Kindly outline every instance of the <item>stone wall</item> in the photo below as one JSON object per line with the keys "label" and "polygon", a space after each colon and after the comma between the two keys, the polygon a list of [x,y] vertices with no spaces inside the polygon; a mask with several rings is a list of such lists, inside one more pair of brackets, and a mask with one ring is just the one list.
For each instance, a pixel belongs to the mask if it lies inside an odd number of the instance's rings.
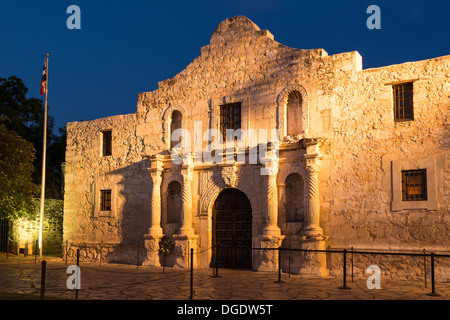
{"label": "stone wall", "polygon": [[[20,218],[13,222],[12,232],[10,236],[12,243],[8,243],[11,251],[16,254],[21,254],[32,255],[39,252],[38,244],[40,223],[40,200],[36,199],[34,211],[29,216]],[[43,254],[61,256],[63,249],[63,201],[54,199],[45,200],[43,229]]]}
{"label": "stone wall", "polygon": [[[108,248],[111,259],[135,262],[135,254],[126,254],[124,248],[143,240],[151,225],[152,203],[153,174],[161,173],[161,224],[164,234],[173,236],[181,225],[166,222],[166,188],[173,179],[183,183],[182,167],[172,164],[170,151],[170,117],[174,109],[182,114],[181,126],[191,134],[191,150],[195,153],[192,176],[192,225],[198,238],[190,244],[205,252],[211,248],[211,207],[220,190],[228,186],[223,179],[223,167],[203,164],[198,152],[204,150],[209,142],[203,139],[200,149],[193,143],[206,129],[219,128],[219,108],[223,103],[241,102],[242,129],[278,129],[282,140],[277,180],[278,224],[285,239],[282,245],[302,248],[309,245],[302,240],[304,222],[287,222],[283,206],[285,178],[293,171],[301,175],[304,182],[305,215],[308,211],[307,192],[310,175],[306,167],[311,159],[301,142],[312,138],[319,141],[314,161],[319,170],[320,225],[328,248],[351,248],[428,251],[443,252],[449,250],[449,172],[447,163],[450,92],[450,56],[374,69],[363,70],[361,56],[356,51],[329,56],[323,49],[302,50],[287,47],[277,42],[269,31],[260,29],[247,18],[240,16],[224,20],[214,32],[208,45],[202,46],[200,56],[173,78],[160,82],[157,91],[139,93],[137,101],[137,113],[83,122],[68,123],[67,127],[66,182],[64,238],[76,245],[106,243],[116,247],[115,256]],[[433,175],[432,198],[426,208],[402,208],[392,199],[400,187],[394,183],[400,168],[426,166]],[[244,191],[253,205],[253,237],[262,235],[267,218],[268,203],[265,177],[261,176],[259,164],[234,167],[236,177],[235,186]],[[394,123],[392,83],[414,81],[414,121]],[[285,119],[288,93],[298,90],[302,99],[301,128],[299,136],[287,136]],[[110,188],[113,193],[112,212],[102,212],[99,207],[99,191]],[[101,157],[101,134],[102,130],[112,130],[112,156]],[[326,264],[330,270],[339,269],[340,259],[327,257]],[[211,252],[196,261],[201,266],[209,266]],[[152,168],[152,156],[160,155],[160,168]],[[178,260],[172,256],[171,264],[176,265]],[[299,259],[299,266],[306,260]]]}

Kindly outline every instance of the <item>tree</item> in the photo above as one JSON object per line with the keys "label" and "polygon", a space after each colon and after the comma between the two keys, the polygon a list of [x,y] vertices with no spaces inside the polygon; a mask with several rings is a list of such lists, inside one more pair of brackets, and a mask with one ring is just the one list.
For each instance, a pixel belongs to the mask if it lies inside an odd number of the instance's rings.
{"label": "tree", "polygon": [[[35,156],[35,151],[33,145],[29,142],[23,139],[15,132],[8,130],[4,124],[0,123],[0,218],[14,219],[28,214],[32,212],[34,207],[33,199],[38,193],[39,189],[32,181],[32,174],[34,170],[33,163]],[[5,120],[5,116],[0,116],[0,119]]]}
{"label": "tree", "polygon": [[[34,169],[32,177],[34,183],[41,185],[42,167],[43,137],[43,131],[45,111],[43,101],[39,99],[26,97],[28,89],[20,78],[13,76],[6,79],[0,77],[0,115],[5,115],[8,119],[4,124],[7,130],[16,132],[19,136],[33,144],[35,150]],[[54,118],[48,114],[47,131],[47,152],[46,175],[46,198],[63,199],[61,184],[61,165],[64,161],[66,136],[65,130],[59,129],[59,136],[54,134]]]}

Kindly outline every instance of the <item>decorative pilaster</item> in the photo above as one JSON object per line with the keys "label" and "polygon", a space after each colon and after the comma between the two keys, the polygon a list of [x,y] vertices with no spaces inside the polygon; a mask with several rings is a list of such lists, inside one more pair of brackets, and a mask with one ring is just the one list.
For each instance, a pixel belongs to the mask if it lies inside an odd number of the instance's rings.
{"label": "decorative pilaster", "polygon": [[306,227],[304,230],[304,236],[307,238],[312,238],[323,239],[323,231],[320,225],[320,216],[319,171],[319,146],[316,139],[310,139],[304,143],[307,151],[305,155],[306,163],[306,170],[308,174],[308,184],[307,182],[308,190],[308,202],[306,218]]}
{"label": "decorative pilaster", "polygon": [[[278,158],[274,157],[263,159],[268,161],[264,161],[264,167],[261,172],[265,175],[266,187],[266,210],[262,211],[266,214],[263,219],[264,223],[264,228],[261,236],[254,237],[253,241],[256,247],[262,248],[273,249],[280,247],[285,236],[281,234],[281,230],[278,226],[278,192],[277,185],[278,163]],[[253,265],[256,270],[265,271],[273,271],[277,270],[278,264],[278,254],[276,250],[256,250],[253,254]]]}
{"label": "decorative pilaster", "polygon": [[[181,170],[182,180],[182,186],[181,195],[182,199],[181,222],[180,227],[177,233],[173,235],[174,243],[175,247],[174,248],[175,267],[187,268],[189,265],[190,248],[193,248],[196,253],[198,249],[198,240],[199,236],[195,234],[194,229],[192,226],[193,215],[192,208],[192,183],[194,175],[193,154],[186,154]],[[198,256],[196,256],[194,260],[194,268],[197,264]]]}
{"label": "decorative pilaster", "polygon": [[149,230],[149,234],[153,236],[162,236],[161,219],[161,193],[162,171],[162,155],[155,155],[151,160],[150,174],[152,182],[151,208],[151,221]]}
{"label": "decorative pilaster", "polygon": [[277,224],[278,222],[278,200],[277,177],[277,171],[271,173],[266,176],[267,185],[266,189],[267,197],[267,215],[265,219],[265,225],[264,229],[263,234],[268,235],[280,235],[280,229]]}
{"label": "decorative pilaster", "polygon": [[150,158],[151,163],[150,174],[152,182],[151,205],[150,226],[148,232],[144,237],[144,242],[147,252],[147,256],[143,263],[145,265],[160,266],[159,255],[159,245],[160,239],[164,236],[161,226],[161,188],[163,164],[163,155],[155,155]]}
{"label": "decorative pilaster", "polygon": [[193,180],[194,173],[193,172],[193,164],[191,155],[186,155],[188,160],[183,166],[181,171],[182,179],[182,188],[181,192],[182,200],[181,225],[179,231],[179,235],[185,235],[189,236],[194,234],[194,231],[192,227],[192,189],[191,185]]}

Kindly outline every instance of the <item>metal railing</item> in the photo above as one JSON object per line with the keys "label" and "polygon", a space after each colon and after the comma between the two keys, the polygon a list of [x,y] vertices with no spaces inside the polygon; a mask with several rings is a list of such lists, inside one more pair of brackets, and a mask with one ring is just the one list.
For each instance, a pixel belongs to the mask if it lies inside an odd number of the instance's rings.
{"label": "metal railing", "polygon": [[[384,252],[378,251],[354,250],[352,247],[350,251],[347,249],[300,249],[279,247],[277,248],[238,248],[238,250],[265,251],[278,251],[278,266],[277,270],[278,278],[274,283],[284,283],[281,278],[282,272],[281,262],[282,260],[282,251],[295,252],[326,253],[343,254],[342,286],[338,289],[351,289],[347,284],[347,256],[350,252],[352,254],[352,258],[351,262],[352,266],[352,283],[353,281],[353,255],[357,254],[364,255],[374,255],[397,256],[423,257],[424,261],[425,277],[425,287],[427,286],[426,279],[426,257],[430,258],[431,277],[432,291],[426,295],[435,296],[441,296],[436,292],[435,285],[435,260],[437,257],[444,258],[450,258],[450,254],[436,254],[432,252],[426,253],[424,248],[423,253],[401,252]],[[214,250],[215,252],[214,265],[215,273],[212,277],[219,277],[219,261],[217,258],[222,247],[229,249],[231,247],[223,246],[216,246]],[[289,276],[290,274],[290,258],[289,260]]]}

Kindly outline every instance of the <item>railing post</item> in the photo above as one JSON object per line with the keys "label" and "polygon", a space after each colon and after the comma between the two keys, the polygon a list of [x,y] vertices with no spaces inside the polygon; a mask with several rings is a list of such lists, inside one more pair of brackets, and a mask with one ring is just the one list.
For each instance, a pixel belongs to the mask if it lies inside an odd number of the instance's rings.
{"label": "railing post", "polygon": [[281,280],[281,247],[278,247],[278,280],[274,282],[277,283],[283,283],[285,282]]}
{"label": "railing post", "polygon": [[290,279],[291,269],[291,249],[290,244],[289,242],[288,251],[288,271],[289,277]]}
{"label": "railing post", "polygon": [[347,287],[346,284],[346,257],[347,251],[345,248],[343,251],[343,286],[339,287],[339,289],[350,289],[350,287]]}
{"label": "railing post", "polygon": [[191,248],[191,254],[190,261],[191,265],[190,272],[190,300],[193,300],[193,250],[195,249]]}
{"label": "railing post", "polygon": [[44,300],[45,294],[45,287],[46,269],[46,262],[44,259],[41,264],[42,264],[41,273],[41,285],[40,300]]}
{"label": "railing post", "polygon": [[432,253],[430,254],[431,260],[431,274],[432,288],[432,292],[427,294],[427,295],[432,296],[440,296],[440,294],[437,294],[435,291],[435,283],[434,260],[434,253]]}
{"label": "railing post", "polygon": [[216,245],[215,248],[215,262],[214,260],[215,266],[215,273],[212,277],[216,278],[220,277],[222,277],[218,275],[219,265],[219,257],[218,253],[219,249],[219,246]]}
{"label": "railing post", "polygon": [[423,255],[424,273],[425,289],[427,286],[427,276],[426,261],[426,253],[424,248],[423,251]]}
{"label": "railing post", "polygon": [[139,252],[140,248],[139,241],[137,241],[137,254],[136,267],[138,270],[139,262]]}
{"label": "railing post", "polygon": [[351,248],[352,253],[351,258],[351,281],[353,284],[354,278],[354,260],[353,245]]}
{"label": "railing post", "polygon": [[65,265],[67,265],[67,258],[68,252],[67,254],[68,248],[68,240],[66,240],[65,255]]}
{"label": "railing post", "polygon": [[35,255],[34,253],[35,258],[34,259],[34,263],[37,263],[37,259],[38,245],[38,240],[36,240],[35,243]]}

